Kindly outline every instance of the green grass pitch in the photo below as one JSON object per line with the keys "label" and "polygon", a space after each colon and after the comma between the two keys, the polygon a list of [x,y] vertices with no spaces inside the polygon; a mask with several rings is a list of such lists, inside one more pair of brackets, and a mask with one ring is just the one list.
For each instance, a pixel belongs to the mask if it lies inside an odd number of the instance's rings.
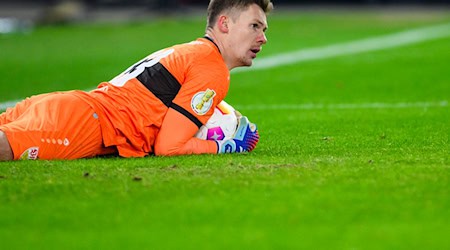
{"label": "green grass pitch", "polygon": [[[254,152],[240,155],[212,155],[169,157],[149,157],[141,159],[101,158],[70,161],[25,161],[0,163],[0,242],[2,249],[323,249],[449,249],[450,213],[449,109],[450,89],[450,36],[395,48],[309,61],[262,70],[234,73],[227,101],[238,108],[259,126],[261,140]],[[20,99],[30,95],[57,90],[90,89],[102,81],[108,80],[151,52],[172,44],[189,41],[203,35],[204,17],[179,17],[175,18],[120,24],[85,24],[61,27],[39,27],[30,34],[0,35],[0,102]],[[300,49],[319,47],[450,22],[450,14],[446,11],[327,11],[275,12],[269,17],[268,43],[259,57],[266,57]]]}

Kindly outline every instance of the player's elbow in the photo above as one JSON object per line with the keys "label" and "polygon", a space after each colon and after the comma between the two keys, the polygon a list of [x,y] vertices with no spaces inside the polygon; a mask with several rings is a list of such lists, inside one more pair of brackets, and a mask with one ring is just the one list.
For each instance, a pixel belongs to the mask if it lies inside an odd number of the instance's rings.
{"label": "player's elbow", "polygon": [[172,156],[177,155],[176,151],[167,149],[168,148],[155,147],[154,154],[157,156]]}
{"label": "player's elbow", "polygon": [[155,143],[154,150],[154,154],[158,156],[170,156],[179,155],[179,147],[178,147],[174,145],[170,145],[161,141],[157,141],[157,143]]}

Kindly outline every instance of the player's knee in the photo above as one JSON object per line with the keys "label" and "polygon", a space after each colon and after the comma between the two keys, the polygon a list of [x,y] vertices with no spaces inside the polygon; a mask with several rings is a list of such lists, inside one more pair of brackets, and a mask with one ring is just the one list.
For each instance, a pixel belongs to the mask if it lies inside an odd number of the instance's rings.
{"label": "player's knee", "polygon": [[2,131],[0,131],[0,161],[14,160],[13,159],[13,155],[12,150],[10,146],[9,142],[4,132]]}

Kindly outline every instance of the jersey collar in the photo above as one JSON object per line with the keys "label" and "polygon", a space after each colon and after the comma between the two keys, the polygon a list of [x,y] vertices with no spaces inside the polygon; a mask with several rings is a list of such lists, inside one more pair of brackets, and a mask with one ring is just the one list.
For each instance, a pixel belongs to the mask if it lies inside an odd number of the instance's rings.
{"label": "jersey collar", "polygon": [[207,36],[202,37],[208,40],[216,46],[220,54],[221,54],[221,52],[218,46],[214,41],[213,39]]}

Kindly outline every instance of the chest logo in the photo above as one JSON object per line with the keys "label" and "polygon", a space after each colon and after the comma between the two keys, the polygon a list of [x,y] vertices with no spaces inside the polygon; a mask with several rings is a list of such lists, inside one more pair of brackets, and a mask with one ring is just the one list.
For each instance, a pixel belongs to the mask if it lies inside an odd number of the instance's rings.
{"label": "chest logo", "polygon": [[207,113],[210,109],[213,103],[213,99],[216,94],[214,90],[207,89],[206,91],[202,91],[195,94],[192,99],[191,102],[191,107],[195,113],[199,115],[203,115]]}

